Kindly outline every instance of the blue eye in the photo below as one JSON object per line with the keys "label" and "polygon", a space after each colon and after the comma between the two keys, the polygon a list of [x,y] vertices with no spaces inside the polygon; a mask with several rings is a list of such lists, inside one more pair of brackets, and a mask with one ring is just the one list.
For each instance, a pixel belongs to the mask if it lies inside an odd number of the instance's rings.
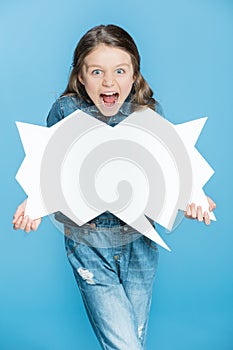
{"label": "blue eye", "polygon": [[101,74],[101,70],[97,69],[95,70],[93,70],[92,73],[94,75],[100,75]]}
{"label": "blue eye", "polygon": [[122,69],[120,68],[116,70],[116,73],[119,74],[123,74],[125,71]]}

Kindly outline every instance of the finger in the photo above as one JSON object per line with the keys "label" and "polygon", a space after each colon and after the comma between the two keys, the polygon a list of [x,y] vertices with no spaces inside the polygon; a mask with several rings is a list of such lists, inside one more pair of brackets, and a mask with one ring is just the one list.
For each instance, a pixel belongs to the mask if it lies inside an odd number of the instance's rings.
{"label": "finger", "polygon": [[18,218],[15,222],[13,226],[14,229],[17,230],[19,229],[23,219],[23,216],[22,216]]}
{"label": "finger", "polygon": [[29,217],[28,219],[25,226],[24,231],[27,233],[29,233],[31,230],[32,221]]}
{"label": "finger", "polygon": [[17,208],[13,216],[13,224],[15,223],[20,216],[24,216],[26,206],[27,200],[27,199],[23,201]]}
{"label": "finger", "polygon": [[27,217],[29,216],[25,216],[22,221],[20,227],[20,229],[24,230],[27,224],[29,218]]}
{"label": "finger", "polygon": [[35,229],[36,231],[41,222],[41,218],[38,219],[34,220],[32,220],[31,226],[31,230],[35,231]]}
{"label": "finger", "polygon": [[201,206],[197,206],[197,219],[200,223],[201,222],[203,221],[203,217],[202,208]]}
{"label": "finger", "polygon": [[25,210],[25,202],[24,202],[20,204],[17,208],[15,212],[14,217],[17,216],[19,216],[23,214]]}
{"label": "finger", "polygon": [[189,204],[186,209],[185,215],[188,217],[191,216],[191,209]]}
{"label": "finger", "polygon": [[13,221],[12,222],[13,224],[16,223],[16,222],[20,216],[24,216],[24,212],[18,208],[17,209],[13,216]]}
{"label": "finger", "polygon": [[216,208],[216,204],[213,200],[209,206],[209,210],[212,211]]}
{"label": "finger", "polygon": [[211,211],[215,209],[216,208],[216,204],[211,198],[207,196],[207,198],[209,205],[209,210]]}
{"label": "finger", "polygon": [[197,216],[196,207],[195,203],[192,203],[191,206],[191,214],[192,218],[196,218]]}
{"label": "finger", "polygon": [[35,221],[33,220],[31,224],[31,230],[35,231],[37,227],[35,226],[37,226]]}
{"label": "finger", "polygon": [[33,220],[31,224],[31,230],[35,231],[38,227],[40,222],[39,220]]}
{"label": "finger", "polygon": [[209,213],[205,211],[204,214],[204,221],[206,225],[209,225],[210,223]]}

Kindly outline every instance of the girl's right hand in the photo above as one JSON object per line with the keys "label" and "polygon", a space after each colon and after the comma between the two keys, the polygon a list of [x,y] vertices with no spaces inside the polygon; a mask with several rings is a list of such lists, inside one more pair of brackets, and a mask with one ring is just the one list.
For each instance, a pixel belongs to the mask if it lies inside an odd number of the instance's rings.
{"label": "girl's right hand", "polygon": [[13,218],[13,227],[15,230],[20,229],[21,229],[28,233],[32,230],[35,231],[39,226],[41,222],[41,218],[34,220],[27,216],[24,216],[27,200],[26,200],[20,204],[16,210],[16,211]]}

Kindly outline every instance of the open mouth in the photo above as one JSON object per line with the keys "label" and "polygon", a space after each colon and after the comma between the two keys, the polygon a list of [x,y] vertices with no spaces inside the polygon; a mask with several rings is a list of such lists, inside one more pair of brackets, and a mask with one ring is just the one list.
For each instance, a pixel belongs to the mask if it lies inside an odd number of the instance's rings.
{"label": "open mouth", "polygon": [[119,96],[119,93],[115,92],[108,92],[110,93],[106,93],[100,94],[100,97],[104,105],[104,106],[109,107],[113,107],[118,100]]}

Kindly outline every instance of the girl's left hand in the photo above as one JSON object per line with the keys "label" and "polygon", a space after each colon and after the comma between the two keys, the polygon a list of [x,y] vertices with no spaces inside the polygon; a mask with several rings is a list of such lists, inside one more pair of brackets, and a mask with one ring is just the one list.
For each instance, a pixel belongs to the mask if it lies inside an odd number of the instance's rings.
{"label": "girl's left hand", "polygon": [[[195,202],[191,204],[189,204],[185,213],[185,215],[187,218],[196,219],[200,222],[204,221],[206,225],[209,225],[210,223],[209,213],[205,211],[203,212],[201,206],[196,206]],[[210,212],[214,210],[216,208],[216,204],[211,198],[207,196],[207,198],[209,205],[209,210]]]}

